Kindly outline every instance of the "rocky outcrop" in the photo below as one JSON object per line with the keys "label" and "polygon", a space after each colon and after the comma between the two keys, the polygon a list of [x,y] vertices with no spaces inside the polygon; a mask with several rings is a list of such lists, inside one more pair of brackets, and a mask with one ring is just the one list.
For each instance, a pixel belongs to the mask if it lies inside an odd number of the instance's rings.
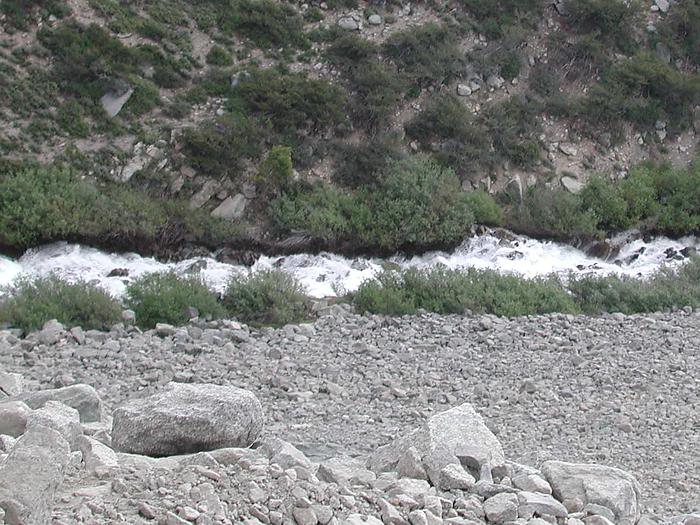
{"label": "rocky outcrop", "polygon": [[153,456],[175,455],[227,447],[245,447],[251,445],[263,429],[263,416],[261,404],[251,392],[234,387],[205,384],[188,384],[172,383],[167,391],[142,399],[134,400],[116,409],[113,414],[112,442],[115,449],[125,452]]}

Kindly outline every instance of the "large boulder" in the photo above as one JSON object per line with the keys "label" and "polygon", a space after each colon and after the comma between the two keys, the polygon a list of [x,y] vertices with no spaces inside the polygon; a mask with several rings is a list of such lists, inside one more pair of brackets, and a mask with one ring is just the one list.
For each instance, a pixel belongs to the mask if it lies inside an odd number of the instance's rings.
{"label": "large boulder", "polygon": [[31,412],[30,406],[20,401],[9,401],[0,404],[0,435],[8,435],[16,438],[25,432],[28,418]]}
{"label": "large boulder", "polygon": [[552,487],[553,495],[561,501],[580,499],[584,505],[590,503],[604,506],[614,511],[617,525],[633,525],[640,519],[640,487],[636,480],[631,474],[616,468],[593,464],[576,464],[557,461],[548,461],[543,464],[541,469],[543,474]]}
{"label": "large boulder", "polygon": [[444,467],[450,464],[462,464],[477,476],[486,469],[505,468],[505,458],[501,444],[492,432],[485,425],[482,418],[468,402],[435,415],[428,419],[425,425],[405,436],[399,438],[392,443],[379,448],[370,458],[368,465],[374,472],[395,471],[400,461],[407,455],[418,453],[429,478],[434,485],[440,485],[440,473]]}
{"label": "large boulder", "polygon": [[5,523],[9,525],[44,525],[50,523],[55,492],[63,480],[63,476],[70,459],[70,446],[56,430],[37,425],[29,429],[16,443],[0,468],[0,508],[5,511]]}
{"label": "large boulder", "polygon": [[85,384],[77,384],[61,388],[45,390],[33,392],[24,392],[19,395],[8,399],[22,401],[28,405],[31,409],[38,409],[44,407],[48,401],[57,401],[77,410],[80,415],[80,421],[84,423],[91,422],[100,421],[102,413],[102,403],[99,396],[93,387]]}
{"label": "large boulder", "polygon": [[77,450],[78,437],[82,435],[82,428],[80,422],[79,414],[77,410],[62,403],[55,401],[48,401],[43,407],[30,413],[27,419],[27,430],[35,426],[42,426],[50,428],[57,431],[69,444],[72,450]]}
{"label": "large boulder", "polygon": [[166,456],[212,450],[228,447],[246,447],[251,445],[261,433],[263,426],[263,414],[261,404],[252,392],[234,387],[205,384],[193,384],[171,383],[167,390],[142,399],[134,400],[116,409],[113,414],[112,445],[116,451],[153,456]]}

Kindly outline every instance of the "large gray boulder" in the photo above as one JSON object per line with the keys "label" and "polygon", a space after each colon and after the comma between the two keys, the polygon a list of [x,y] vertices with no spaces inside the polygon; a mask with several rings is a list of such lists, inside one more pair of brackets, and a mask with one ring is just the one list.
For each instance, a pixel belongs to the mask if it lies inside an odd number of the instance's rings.
{"label": "large gray boulder", "polygon": [[9,525],[45,525],[50,523],[55,492],[63,480],[63,476],[70,459],[70,446],[57,431],[46,427],[36,426],[29,429],[16,443],[0,468],[0,506],[5,512],[5,523]]}
{"label": "large gray boulder", "polygon": [[543,464],[541,469],[543,474],[552,487],[553,495],[561,501],[579,499],[586,505],[590,503],[604,506],[614,511],[617,525],[634,525],[639,519],[641,514],[639,501],[641,492],[639,485],[636,480],[631,474],[616,468],[593,464],[578,464],[555,461],[548,461]]}
{"label": "large gray boulder", "polygon": [[10,401],[0,404],[0,434],[8,435],[16,438],[25,432],[27,424],[27,420],[31,412],[30,406],[20,401]]}
{"label": "large gray boulder", "polygon": [[50,428],[57,431],[69,444],[72,450],[77,450],[78,439],[82,434],[82,427],[80,423],[80,417],[77,410],[62,403],[57,401],[48,401],[43,407],[30,413],[27,419],[27,429],[37,426],[42,426]]}
{"label": "large gray boulder", "polygon": [[505,467],[505,458],[501,444],[492,432],[485,425],[482,418],[468,402],[435,415],[428,419],[424,426],[380,448],[370,457],[368,465],[374,472],[395,471],[400,461],[407,455],[418,453],[422,459],[423,465],[433,485],[439,485],[441,469],[450,464],[462,464],[477,475],[486,470]]}
{"label": "large gray boulder", "polygon": [[[8,399],[22,401],[28,405],[31,409],[38,409],[43,407],[49,401],[57,401],[62,403],[77,410],[80,415],[80,421],[84,423],[91,422],[100,421],[102,413],[102,403],[99,396],[93,387],[85,384],[77,384],[61,388],[45,390],[33,392],[26,392]],[[4,401],[0,399],[0,404]]]}
{"label": "large gray boulder", "polygon": [[228,447],[248,447],[255,441],[263,429],[263,414],[261,404],[252,392],[234,387],[205,384],[193,384],[171,383],[167,390],[143,399],[133,400],[113,411],[112,444],[116,451],[153,456],[166,456],[212,450]]}

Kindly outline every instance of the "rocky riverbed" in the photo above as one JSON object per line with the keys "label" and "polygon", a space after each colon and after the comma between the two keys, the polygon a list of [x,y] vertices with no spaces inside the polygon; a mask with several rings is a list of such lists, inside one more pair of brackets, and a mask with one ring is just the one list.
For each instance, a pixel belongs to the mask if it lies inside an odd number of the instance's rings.
{"label": "rocky riverbed", "polygon": [[[510,319],[491,317],[425,315],[399,318],[354,315],[342,304],[323,308],[315,323],[274,329],[252,329],[233,321],[193,322],[183,329],[166,326],[144,333],[131,326],[117,326],[107,334],[51,325],[23,339],[8,330],[0,334],[0,428],[10,425],[8,399],[29,404],[18,424],[29,428],[21,439],[0,438],[0,459],[0,508],[18,458],[46,441],[43,422],[58,421],[72,455],[63,449],[54,452],[65,459],[62,484],[54,478],[53,521],[30,523],[198,523],[286,523],[303,525],[321,523],[396,523],[558,523],[596,525],[641,520],[648,524],[700,511],[700,312],[627,316],[614,314],[596,318],[556,315]],[[154,459],[114,453],[107,445],[124,450],[124,424],[117,424],[117,408],[132,400],[172,395],[170,382],[238,387],[259,399],[263,415],[241,425],[260,425],[253,449],[229,447],[205,454]],[[427,459],[424,438],[409,437],[414,429],[441,428],[443,438],[429,437],[428,444],[461,432],[459,422],[474,419],[473,426],[493,435],[487,459],[461,452],[460,461],[444,473]],[[589,487],[581,470],[566,475],[588,491],[579,498],[566,498],[566,480],[557,479],[557,464],[549,460],[614,466],[637,478],[638,485],[616,470],[595,471]],[[386,462],[378,448],[399,439],[413,439],[414,450],[402,449],[400,464]],[[611,486],[627,487],[614,498],[597,497]],[[38,410],[50,398],[77,408],[81,420],[61,403],[51,403]],[[698,525],[700,518],[685,516],[673,522]],[[62,391],[39,395],[31,392],[68,387]],[[502,464],[496,450],[500,446],[507,462]],[[157,423],[161,432],[167,435],[167,424]],[[14,523],[6,510],[5,523]]]}

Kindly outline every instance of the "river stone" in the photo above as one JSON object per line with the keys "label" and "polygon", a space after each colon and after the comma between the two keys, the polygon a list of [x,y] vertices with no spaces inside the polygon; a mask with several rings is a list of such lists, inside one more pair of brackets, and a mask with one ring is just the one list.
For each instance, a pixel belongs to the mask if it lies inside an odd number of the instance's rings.
{"label": "river stone", "polygon": [[30,413],[27,419],[27,430],[38,425],[56,430],[69,444],[72,450],[76,450],[79,436],[83,434],[79,414],[77,410],[62,403],[57,401],[48,401],[43,407]]}
{"label": "river stone", "polygon": [[62,482],[64,472],[70,460],[70,446],[56,430],[38,425],[28,430],[16,443],[5,460],[0,466],[0,506],[5,512],[5,523],[9,525],[43,525],[51,523],[52,507],[55,491]]}
{"label": "river stone", "polygon": [[34,392],[25,392],[11,399],[21,400],[31,408],[36,409],[42,408],[48,401],[57,401],[75,409],[79,412],[81,423],[100,421],[102,413],[102,403],[99,396],[93,387],[85,384],[77,384],[61,388],[45,390]]}
{"label": "river stone", "polygon": [[468,402],[432,416],[423,426],[385,446],[379,448],[369,459],[368,467],[376,472],[395,471],[398,463],[412,446],[423,459],[424,466],[433,485],[438,485],[440,480],[440,471],[448,464],[465,464],[478,472],[484,467],[505,467],[505,458],[501,444],[492,432],[485,425],[482,418]]}
{"label": "river stone", "polygon": [[4,434],[13,437],[17,437],[21,435],[25,432],[28,418],[31,412],[31,408],[21,401],[10,401],[0,404],[0,435]]}
{"label": "river stone", "polygon": [[193,384],[171,383],[167,390],[142,399],[133,400],[118,408],[113,412],[112,444],[117,451],[153,456],[163,456],[199,452],[228,447],[247,447],[256,440],[263,428],[263,412],[259,400],[249,391],[230,386],[221,386],[210,384]]}
{"label": "river stone", "polygon": [[576,464],[557,461],[547,461],[542,466],[542,472],[545,477],[552,487],[553,494],[559,501],[579,499],[585,504],[592,503],[607,507],[615,513],[616,521],[619,525],[632,525],[637,522],[640,516],[640,488],[636,480],[631,474],[616,468],[593,464]]}

